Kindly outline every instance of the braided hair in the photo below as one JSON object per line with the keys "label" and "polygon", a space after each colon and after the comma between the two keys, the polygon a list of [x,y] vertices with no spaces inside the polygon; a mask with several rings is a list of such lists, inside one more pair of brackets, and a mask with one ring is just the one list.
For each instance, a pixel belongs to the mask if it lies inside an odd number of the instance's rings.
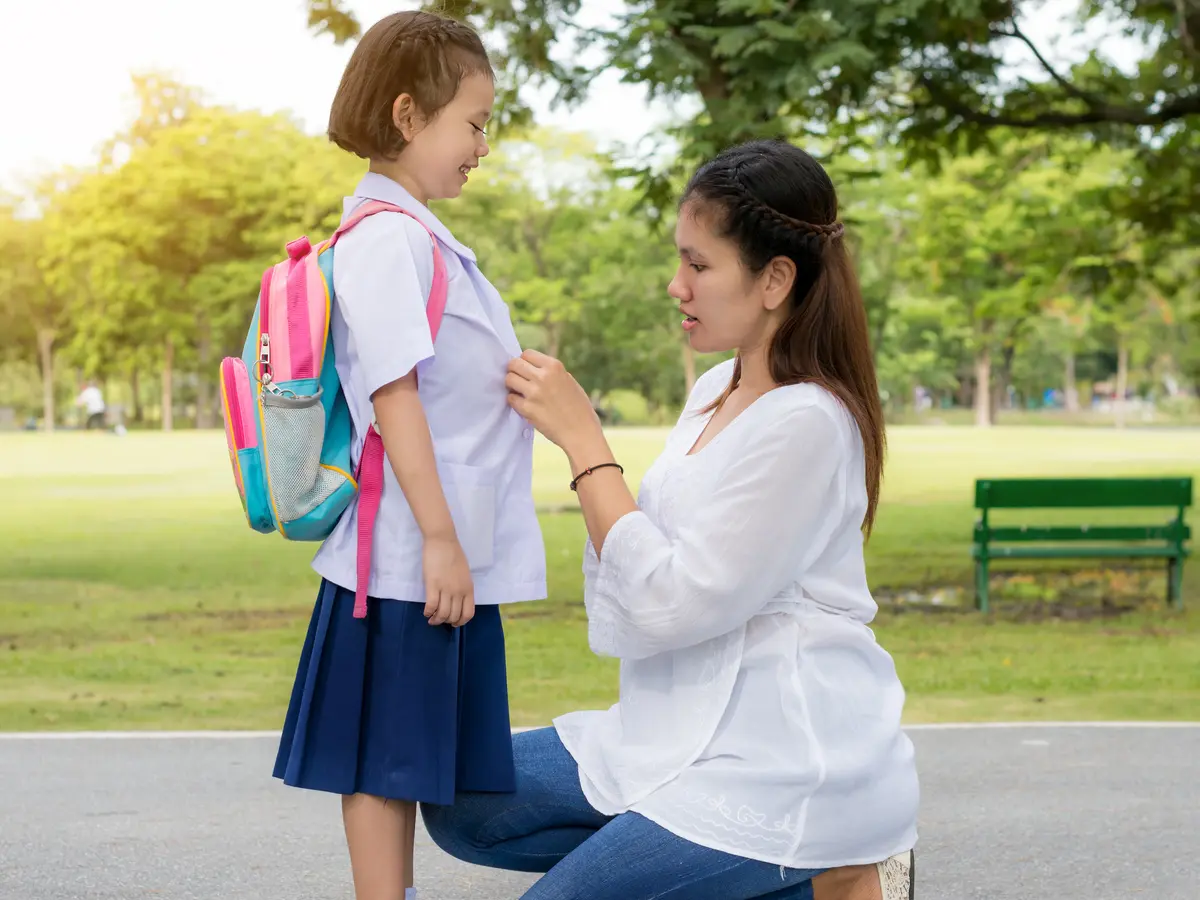
{"label": "braided hair", "polygon": [[[679,206],[705,212],[721,237],[734,243],[746,268],[757,277],[773,259],[784,257],[792,261],[797,272],[784,319],[772,337],[767,360],[775,384],[814,383],[836,396],[855,419],[864,445],[868,505],[863,528],[869,535],[877,508],[884,450],[884,425],[864,305],[844,238],[845,228],[839,220],[837,193],[827,173],[815,158],[783,140],[758,140],[729,148],[699,168],[686,186]],[[736,361],[731,383],[709,409],[721,406],[740,382],[741,358]]]}

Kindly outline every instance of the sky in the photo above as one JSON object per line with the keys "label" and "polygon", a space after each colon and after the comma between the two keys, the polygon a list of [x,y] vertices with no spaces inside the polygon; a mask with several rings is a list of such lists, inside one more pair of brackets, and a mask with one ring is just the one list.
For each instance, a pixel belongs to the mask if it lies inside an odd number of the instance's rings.
{"label": "sky", "polygon": [[[306,27],[305,0],[0,0],[0,82],[9,87],[0,95],[0,189],[18,190],[24,180],[65,165],[85,165],[94,160],[98,147],[135,115],[130,72],[157,70],[202,89],[211,100],[241,108],[293,112],[311,133],[324,130],[329,107],[351,48],[335,46],[329,37],[313,35]],[[541,122],[591,133],[602,146],[635,142],[678,113],[663,102],[649,107],[642,88],[620,84],[615,73],[606,72],[594,81],[587,103],[573,111],[552,111],[543,96],[533,104]],[[1038,11],[1026,29],[1041,40],[1064,34],[1061,16],[1075,6],[1075,0],[1031,0]],[[350,5],[365,26],[394,11],[416,5],[402,0],[350,0]],[[584,0],[583,19],[589,23],[603,21],[622,0]]]}

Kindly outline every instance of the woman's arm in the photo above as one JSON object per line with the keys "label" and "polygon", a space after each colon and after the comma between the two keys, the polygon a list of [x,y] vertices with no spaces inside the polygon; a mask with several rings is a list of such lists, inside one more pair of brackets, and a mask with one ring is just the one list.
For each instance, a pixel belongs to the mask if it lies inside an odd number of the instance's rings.
{"label": "woman's arm", "polygon": [[619,469],[607,465],[579,478],[586,469],[619,461],[615,459],[590,401],[586,394],[558,360],[535,351],[526,351],[521,357],[511,361],[506,382],[510,392],[510,404],[566,453],[576,487],[591,542],[601,553],[607,534],[622,516],[637,510],[637,504]]}
{"label": "woman's arm", "polygon": [[[847,452],[841,427],[831,413],[805,399],[768,398],[766,407],[744,414],[768,417],[743,452],[723,473],[720,483],[698,512],[670,539],[639,510],[616,469],[600,469],[578,482],[579,495],[591,541],[600,557],[587,599],[593,651],[623,658],[641,658],[695,644],[724,634],[753,617],[824,549],[841,519],[845,500],[842,467]],[[587,397],[560,364],[536,353],[510,365],[509,388],[514,391],[513,406],[567,453],[575,471],[613,459]]]}
{"label": "woman's arm", "polygon": [[[602,553],[606,538],[615,524],[623,517],[638,510],[637,503],[624,478],[621,469],[605,466],[579,478],[576,489],[589,537],[598,554]],[[598,423],[595,433],[581,435],[579,441],[564,449],[567,455],[573,479],[592,467],[617,461]]]}
{"label": "woman's arm", "polygon": [[810,405],[784,409],[753,437],[743,453],[723,471],[720,483],[688,521],[681,523],[671,540],[640,511],[620,519],[610,531],[587,596],[591,644],[595,652],[632,660],[698,644],[726,633],[753,618],[822,553],[842,519],[845,503],[842,466],[845,450],[838,422],[820,406]]}

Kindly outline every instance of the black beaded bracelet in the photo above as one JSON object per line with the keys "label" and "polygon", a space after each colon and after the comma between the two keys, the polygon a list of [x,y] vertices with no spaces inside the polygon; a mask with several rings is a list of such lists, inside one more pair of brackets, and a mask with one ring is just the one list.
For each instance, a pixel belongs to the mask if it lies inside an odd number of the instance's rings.
{"label": "black beaded bracelet", "polygon": [[580,480],[590,474],[597,470],[608,467],[615,467],[624,475],[624,468],[617,463],[611,462],[609,463],[604,463],[593,466],[586,469],[575,477],[570,484],[570,489],[577,492],[577,486]]}

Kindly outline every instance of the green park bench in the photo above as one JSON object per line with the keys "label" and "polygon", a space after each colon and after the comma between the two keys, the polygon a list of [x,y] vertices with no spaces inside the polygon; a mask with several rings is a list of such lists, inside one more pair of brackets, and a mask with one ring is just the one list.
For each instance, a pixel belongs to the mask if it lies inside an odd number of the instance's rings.
{"label": "green park bench", "polygon": [[[1093,478],[977,479],[974,505],[981,513],[975,526],[972,553],[975,560],[977,609],[988,611],[989,562],[996,559],[1159,558],[1167,560],[1167,594],[1170,605],[1182,607],[1182,571],[1191,531],[1184,521],[1185,510],[1193,504],[1192,478],[1178,477],[1170,478]],[[1163,525],[990,525],[988,512],[999,509],[1124,509],[1169,507],[1175,511],[1174,517]]]}

